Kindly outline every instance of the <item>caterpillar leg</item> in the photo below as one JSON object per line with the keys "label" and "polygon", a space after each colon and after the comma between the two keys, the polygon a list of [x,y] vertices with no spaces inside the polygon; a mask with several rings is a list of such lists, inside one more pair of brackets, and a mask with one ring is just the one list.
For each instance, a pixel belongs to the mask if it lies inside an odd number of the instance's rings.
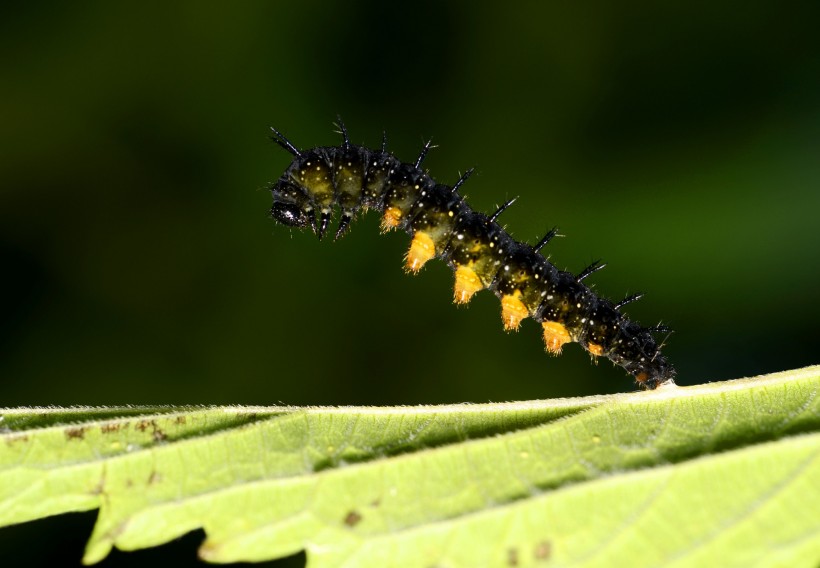
{"label": "caterpillar leg", "polygon": [[435,257],[435,245],[433,240],[428,234],[418,230],[414,235],[406,257],[405,269],[409,272],[416,273],[422,268],[425,263]]}
{"label": "caterpillar leg", "polygon": [[505,295],[501,298],[502,314],[502,318],[505,331],[517,330],[522,320],[529,317],[529,310],[519,298],[519,293]]}
{"label": "caterpillar leg", "polygon": [[387,232],[399,226],[402,215],[401,210],[396,207],[387,207],[384,213],[381,222],[381,228],[382,232]]}
{"label": "caterpillar leg", "polygon": [[571,337],[565,326],[561,323],[549,321],[542,322],[543,332],[543,336],[545,343],[545,347],[548,352],[555,355],[560,355],[563,345],[571,341]]}
{"label": "caterpillar leg", "polygon": [[459,304],[465,304],[469,302],[473,295],[484,288],[477,274],[471,268],[464,266],[458,266],[455,272],[454,297],[454,303]]}

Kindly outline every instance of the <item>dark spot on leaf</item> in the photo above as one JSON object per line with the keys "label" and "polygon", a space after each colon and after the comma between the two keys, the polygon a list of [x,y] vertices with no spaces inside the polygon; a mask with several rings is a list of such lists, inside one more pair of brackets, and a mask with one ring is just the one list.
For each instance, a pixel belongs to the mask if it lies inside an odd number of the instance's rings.
{"label": "dark spot on leaf", "polygon": [[180,424],[185,424],[187,420],[186,416],[182,415],[178,416],[177,416],[175,420],[176,424],[182,425]]}
{"label": "dark spot on leaf", "polygon": [[114,422],[105,423],[100,426],[101,432],[105,434],[119,431],[122,427],[122,423]]}
{"label": "dark spot on leaf", "polygon": [[155,420],[141,420],[136,424],[135,428],[141,432],[144,432],[150,428],[152,431],[152,437],[154,442],[158,442],[163,441],[167,439],[167,435],[160,429]]}
{"label": "dark spot on leaf", "polygon": [[379,498],[375,498],[370,504],[371,507],[376,508],[374,507],[379,507],[381,504],[381,499]]}
{"label": "dark spot on leaf", "polygon": [[507,566],[518,566],[519,562],[518,552],[517,548],[509,548],[507,551]]}
{"label": "dark spot on leaf", "polygon": [[68,440],[74,439],[83,439],[86,431],[86,427],[73,427],[65,429],[65,435]]}
{"label": "dark spot on leaf", "polygon": [[362,515],[356,511],[352,510],[345,516],[344,521],[345,524],[350,527],[355,527],[362,519]]}
{"label": "dark spot on leaf", "polygon": [[551,555],[551,545],[550,541],[544,540],[537,544],[534,552],[534,556],[536,560],[548,560]]}
{"label": "dark spot on leaf", "polygon": [[133,481],[131,478],[127,478],[125,482],[126,487],[132,487],[133,485]]}
{"label": "dark spot on leaf", "polygon": [[154,470],[155,471],[152,471],[148,479],[148,484],[151,485],[158,483],[162,480],[163,476],[158,472]]}

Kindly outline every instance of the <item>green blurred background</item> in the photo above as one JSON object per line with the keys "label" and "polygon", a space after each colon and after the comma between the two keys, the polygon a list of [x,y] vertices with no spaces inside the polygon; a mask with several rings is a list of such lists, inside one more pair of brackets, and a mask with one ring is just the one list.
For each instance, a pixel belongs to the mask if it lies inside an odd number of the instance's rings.
{"label": "green blurred background", "polygon": [[378,234],[376,214],[365,216],[341,242],[317,242],[313,235],[276,226],[267,216],[271,194],[264,188],[286,168],[290,157],[266,138],[273,124],[302,147],[338,144],[331,122],[341,114],[355,142],[377,146],[385,128],[393,152],[409,162],[429,135],[438,146],[425,162],[436,179],[451,184],[470,165],[478,170],[465,188],[474,207],[487,211],[511,196],[521,196],[503,219],[516,238],[532,242],[556,224],[566,236],[547,248],[555,265],[575,271],[600,257],[610,265],[592,278],[599,293],[615,299],[642,290],[647,297],[626,312],[647,325],[662,320],[676,329],[665,351],[678,367],[680,385],[727,379],[817,363],[820,181],[820,5],[816,2],[642,2],[626,4],[309,2],[17,4],[0,18],[0,234],[2,318],[0,325],[0,406],[145,403],[340,404],[405,404],[545,398],[631,390],[631,379],[604,360],[595,367],[575,344],[558,359],[544,354],[538,326],[528,320],[518,334],[502,333],[497,299],[485,291],[465,310],[451,305],[452,273],[439,261],[414,278],[400,270],[408,236]]}

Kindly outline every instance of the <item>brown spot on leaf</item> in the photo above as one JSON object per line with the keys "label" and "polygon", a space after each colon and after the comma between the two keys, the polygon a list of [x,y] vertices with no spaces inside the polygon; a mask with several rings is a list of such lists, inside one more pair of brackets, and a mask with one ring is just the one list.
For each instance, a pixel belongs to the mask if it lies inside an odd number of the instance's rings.
{"label": "brown spot on leaf", "polygon": [[150,428],[152,431],[152,437],[154,442],[159,442],[163,441],[167,439],[167,435],[160,429],[155,420],[142,420],[138,422],[134,427],[141,432],[144,432]]}
{"label": "brown spot on leaf", "polygon": [[69,427],[71,428],[66,428],[65,433],[66,438],[70,440],[73,439],[83,439],[86,431],[86,427]]}
{"label": "brown spot on leaf", "polygon": [[351,510],[344,518],[344,522],[347,526],[351,527],[355,527],[362,519],[362,515],[355,510]]}
{"label": "brown spot on leaf", "polygon": [[507,560],[506,562],[508,566],[518,566],[519,562],[518,552],[517,548],[509,548],[507,551]]}
{"label": "brown spot on leaf", "polygon": [[100,426],[101,432],[105,434],[119,431],[122,427],[122,423],[116,422],[108,422],[110,423],[105,423]]}
{"label": "brown spot on leaf", "polygon": [[534,552],[534,556],[536,560],[548,560],[551,555],[551,545],[550,541],[544,540],[537,544]]}
{"label": "brown spot on leaf", "polygon": [[177,416],[175,420],[175,423],[179,425],[185,424],[187,420],[186,416],[182,415],[178,416]]}
{"label": "brown spot on leaf", "polygon": [[152,471],[148,479],[148,484],[151,485],[161,482],[163,478],[162,474],[154,470],[155,471]]}
{"label": "brown spot on leaf", "polygon": [[379,498],[375,498],[370,504],[371,507],[376,508],[374,507],[379,507],[381,504],[381,499]]}

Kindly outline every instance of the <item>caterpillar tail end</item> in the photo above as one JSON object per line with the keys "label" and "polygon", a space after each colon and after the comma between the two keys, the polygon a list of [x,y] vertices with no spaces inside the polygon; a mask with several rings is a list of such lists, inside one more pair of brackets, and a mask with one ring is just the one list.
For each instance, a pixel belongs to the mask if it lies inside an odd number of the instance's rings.
{"label": "caterpillar tail end", "polygon": [[673,388],[677,388],[678,385],[675,382],[675,371],[669,368],[666,372],[659,373],[655,373],[644,371],[638,373],[634,375],[635,380],[641,390],[651,390]]}

